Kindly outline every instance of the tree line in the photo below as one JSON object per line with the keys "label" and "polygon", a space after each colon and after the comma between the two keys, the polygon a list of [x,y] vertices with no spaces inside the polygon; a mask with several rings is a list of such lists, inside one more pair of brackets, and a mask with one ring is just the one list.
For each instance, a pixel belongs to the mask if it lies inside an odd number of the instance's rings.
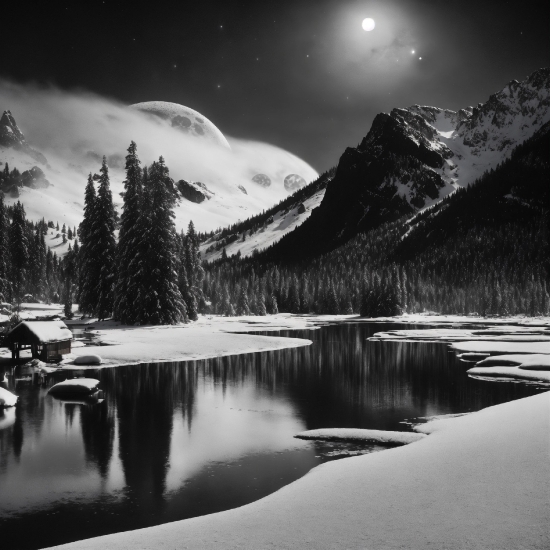
{"label": "tree line", "polygon": [[[12,206],[6,206],[2,195],[0,192],[0,302],[11,302],[19,305],[26,296],[30,299],[39,299],[50,302],[59,302],[63,297],[66,265],[78,250],[78,243],[76,239],[69,246],[69,253],[62,259],[46,245],[45,239],[49,229],[60,228],[51,221],[47,222],[43,219],[37,223],[27,220],[23,205],[19,201]],[[73,231],[70,229],[63,234],[63,242],[73,241]]]}
{"label": "tree line", "polygon": [[[487,173],[481,180],[411,219],[403,218],[360,233],[336,249],[306,261],[276,262],[261,254],[244,259],[238,255],[208,263],[201,262],[198,236],[191,221],[185,234],[176,232],[174,222],[175,188],[163,158],[142,169],[134,141],[127,150],[122,214],[119,220],[112,201],[108,167],[104,157],[99,175],[89,176],[85,192],[84,218],[78,229],[78,236],[62,261],[46,246],[44,237],[51,222],[28,222],[20,202],[7,209],[0,196],[0,298],[20,302],[26,293],[48,301],[64,300],[66,317],[72,314],[72,301],[79,303],[81,314],[105,319],[111,317],[126,324],[172,324],[197,319],[199,312],[223,315],[262,315],[281,312],[330,314],[358,314],[371,317],[430,311],[448,314],[511,315],[550,315],[547,193],[548,162],[544,160],[544,143],[528,143],[500,167]],[[70,229],[63,238],[76,237]]]}

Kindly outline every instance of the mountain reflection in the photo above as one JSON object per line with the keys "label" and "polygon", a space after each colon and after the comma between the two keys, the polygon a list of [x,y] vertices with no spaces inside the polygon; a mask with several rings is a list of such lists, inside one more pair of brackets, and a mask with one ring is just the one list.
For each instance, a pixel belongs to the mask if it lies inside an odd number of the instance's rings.
{"label": "mountain reflection", "polygon": [[[466,377],[467,365],[458,361],[445,344],[422,342],[383,342],[366,340],[376,331],[395,329],[395,324],[343,324],[310,331],[285,331],[279,335],[312,339],[312,346],[178,363],[146,364],[87,371],[85,376],[99,378],[103,399],[75,401],[56,400],[46,392],[50,386],[68,376],[65,372],[49,376],[44,383],[37,377],[8,372],[7,387],[21,397],[17,407],[0,413],[0,527],[8,547],[33,548],[200,515],[246,504],[280,488],[321,462],[315,444],[292,438],[298,431],[323,427],[353,427],[394,430],[408,429],[401,421],[427,415],[466,412],[538,392],[536,388],[523,384],[488,383]],[[25,529],[29,521],[37,528]]]}

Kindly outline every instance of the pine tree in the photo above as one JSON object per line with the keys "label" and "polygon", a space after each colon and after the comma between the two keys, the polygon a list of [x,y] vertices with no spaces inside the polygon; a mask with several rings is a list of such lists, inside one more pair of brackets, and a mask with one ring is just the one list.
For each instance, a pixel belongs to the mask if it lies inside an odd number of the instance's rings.
{"label": "pine tree", "polygon": [[[178,280],[176,270],[176,235],[173,220],[173,196],[166,183],[169,178],[168,168],[164,165],[164,160],[161,156],[158,162],[154,162],[149,171],[149,183],[144,189],[144,205],[140,219],[140,225],[143,230],[143,238],[141,248],[143,266],[140,291],[138,297],[141,302],[141,308],[139,322],[143,324],[176,324],[185,320],[185,305],[177,284]],[[150,200],[150,211],[146,206]]]}
{"label": "pine tree", "polygon": [[[96,201],[97,199],[93,179],[91,174],[89,174],[85,192],[85,203],[83,220],[79,226],[80,248],[78,261],[79,265],[78,297],[79,301],[79,309],[85,315],[91,315],[95,308],[97,302],[96,287],[96,283],[99,272],[97,261],[92,255],[92,226],[94,221]],[[52,274],[50,267],[49,272],[49,278],[51,279]]]}
{"label": "pine tree", "polygon": [[136,321],[138,317],[137,305],[135,301],[136,294],[132,294],[135,286],[132,282],[136,271],[139,271],[139,243],[140,229],[139,222],[142,205],[142,173],[138,156],[136,143],[132,141],[127,151],[126,162],[126,172],[124,202],[119,234],[119,241],[117,247],[117,279],[115,287],[114,308],[114,318],[128,324]]}
{"label": "pine tree", "polygon": [[97,262],[98,276],[95,293],[98,298],[93,311],[101,321],[112,315],[114,292],[115,262],[116,246],[114,234],[115,228],[115,218],[106,157],[103,157],[103,162],[100,171],[99,185],[94,212],[94,219],[92,225],[89,253],[92,261]]}
{"label": "pine tree", "polygon": [[221,302],[218,308],[218,314],[225,316],[234,316],[234,310],[231,302],[228,288],[227,283],[224,283],[222,293]]}
{"label": "pine tree", "polygon": [[18,201],[13,207],[12,220],[9,233],[10,269],[11,267],[10,277],[12,285],[13,297],[19,307],[24,293],[29,259],[29,242],[26,234],[25,219],[25,212],[22,204]]}
{"label": "pine tree", "polygon": [[339,314],[339,306],[333,282],[331,280],[327,294],[326,305],[327,313],[332,314]]}
{"label": "pine tree", "polygon": [[3,301],[7,299],[10,292],[10,283],[8,278],[9,270],[8,228],[9,227],[7,213],[4,203],[3,193],[0,192],[0,301]]}
{"label": "pine tree", "polygon": [[298,286],[298,280],[295,274],[291,279],[289,286],[287,305],[287,308],[290,313],[300,313],[300,302]]}
{"label": "pine tree", "polygon": [[246,285],[243,284],[241,287],[238,298],[236,311],[237,315],[241,316],[250,315],[250,310],[249,305]]}
{"label": "pine tree", "polygon": [[72,308],[72,285],[75,274],[75,270],[76,256],[75,251],[72,249],[70,244],[69,249],[67,254],[64,259],[64,290],[63,294],[64,306],[64,314],[67,319],[71,319],[73,317]]}
{"label": "pine tree", "polygon": [[195,231],[193,222],[189,221],[188,230],[184,242],[184,248],[185,252],[184,261],[184,265],[187,273],[188,287],[188,291],[183,297],[187,305],[188,314],[190,319],[194,321],[198,320],[198,309],[197,300],[202,299],[202,294],[200,286],[204,276],[204,271],[200,264],[199,244],[197,235]]}

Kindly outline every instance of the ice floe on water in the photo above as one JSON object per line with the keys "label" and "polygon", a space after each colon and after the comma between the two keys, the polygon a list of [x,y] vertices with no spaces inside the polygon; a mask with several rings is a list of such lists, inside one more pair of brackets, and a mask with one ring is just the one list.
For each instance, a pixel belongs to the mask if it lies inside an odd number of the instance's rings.
{"label": "ice floe on water", "polygon": [[[499,379],[514,379],[550,383],[550,329],[545,320],[539,320],[539,325],[532,324],[528,326],[505,324],[480,327],[457,328],[447,327],[430,328],[422,330],[396,330],[376,333],[369,340],[373,341],[424,342],[448,342],[452,350],[456,352],[459,360],[475,366],[467,371],[468,375],[478,378],[483,377],[494,380]],[[493,324],[492,319],[486,324]]]}
{"label": "ice floe on water", "polygon": [[542,327],[498,326],[500,327],[494,327],[477,329],[475,328],[436,328],[416,330],[397,330],[375,333],[371,340],[428,341],[445,341],[450,342],[473,341],[495,341],[518,342],[550,342],[550,328]]}
{"label": "ice floe on water", "polygon": [[425,434],[421,434],[412,432],[404,432],[348,428],[328,428],[322,429],[310,430],[298,433],[295,437],[301,439],[332,441],[354,441],[375,442],[387,445],[405,445],[417,441],[426,437]]}
{"label": "ice floe on water", "polygon": [[469,375],[477,376],[513,378],[534,381],[538,381],[550,383],[550,354],[514,354],[512,355],[504,355],[492,356],[477,363],[476,366],[467,371]]}

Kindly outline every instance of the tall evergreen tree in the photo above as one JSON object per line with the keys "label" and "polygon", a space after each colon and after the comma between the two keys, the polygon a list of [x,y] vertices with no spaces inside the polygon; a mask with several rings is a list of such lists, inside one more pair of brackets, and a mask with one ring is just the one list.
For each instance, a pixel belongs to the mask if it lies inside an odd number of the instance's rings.
{"label": "tall evergreen tree", "polygon": [[21,302],[25,288],[26,278],[29,259],[29,244],[26,232],[25,212],[22,204],[18,201],[13,207],[12,216],[12,222],[9,231],[10,273],[13,293],[12,297],[19,306]]}
{"label": "tall evergreen tree", "polygon": [[103,157],[103,162],[100,171],[99,186],[95,206],[91,234],[91,240],[89,248],[89,254],[93,261],[97,262],[98,276],[95,293],[98,298],[94,308],[94,312],[101,321],[112,315],[113,310],[115,263],[116,246],[114,234],[115,228],[115,217],[106,157]]}
{"label": "tall evergreen tree", "polygon": [[135,295],[131,293],[132,282],[135,270],[139,270],[139,246],[138,246],[140,230],[139,222],[143,190],[142,183],[142,173],[138,156],[136,143],[132,141],[127,151],[126,162],[126,172],[124,200],[117,249],[117,279],[115,287],[114,308],[114,318],[125,323],[134,323],[138,316]]}
{"label": "tall evergreen tree", "polygon": [[0,192],[0,300],[6,300],[10,292],[10,285],[8,276],[9,272],[8,226],[9,228],[8,222],[7,211],[4,202],[3,193]]}
{"label": "tall evergreen tree", "polygon": [[240,292],[238,298],[236,311],[237,315],[250,315],[250,311],[248,298],[246,284],[242,284]]}
{"label": "tall evergreen tree", "polygon": [[177,284],[176,261],[176,236],[173,218],[173,196],[167,184],[169,172],[161,156],[158,162],[153,163],[149,171],[149,183],[144,189],[144,198],[150,201],[150,208],[146,208],[146,202],[142,210],[142,215],[140,223],[143,233],[140,252],[143,264],[140,290],[138,298],[141,302],[141,308],[139,322],[143,324],[176,324],[185,320],[185,306]]}
{"label": "tall evergreen tree", "polygon": [[79,227],[80,247],[78,264],[79,262],[78,298],[80,311],[85,315],[91,315],[95,308],[97,302],[96,285],[97,278],[99,274],[98,265],[96,259],[92,257],[92,226],[94,221],[96,201],[97,199],[93,179],[91,174],[89,174],[85,192],[83,220]]}

